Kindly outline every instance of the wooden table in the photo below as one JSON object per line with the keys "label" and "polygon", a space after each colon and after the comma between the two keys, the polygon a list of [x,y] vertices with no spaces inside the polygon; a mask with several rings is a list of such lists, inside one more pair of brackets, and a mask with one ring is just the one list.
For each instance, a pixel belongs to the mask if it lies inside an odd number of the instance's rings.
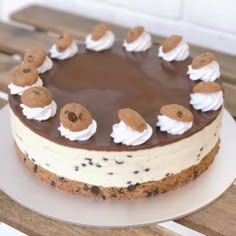
{"label": "wooden table", "polygon": [[[9,72],[18,62],[13,59],[12,54],[18,54],[22,55],[25,49],[32,46],[40,46],[48,49],[54,41],[56,33],[60,33],[66,31],[72,33],[78,41],[82,41],[87,33],[91,31],[91,29],[97,21],[68,13],[35,5],[19,11],[13,14],[11,18],[16,21],[32,26],[31,29],[22,28],[0,22],[0,92],[7,92],[7,85],[9,82]],[[149,236],[159,235],[170,236],[176,236],[177,234],[158,225],[135,228],[121,229],[96,229],[77,226],[49,219],[31,211],[21,206],[12,200],[0,191],[0,221],[4,222],[22,231],[29,235],[38,235],[43,236],[50,235],[65,236],[82,235],[86,236],[91,235],[106,236],[128,236],[132,235]],[[220,236],[224,235],[231,236],[236,235],[236,187],[234,184],[216,201],[202,210],[201,211],[175,221],[207,235]],[[235,57],[216,52],[224,79],[224,88],[226,100],[226,108],[236,117],[236,76]],[[118,38],[123,38],[127,29],[112,24],[112,28]],[[193,56],[207,50],[191,45],[191,53]],[[0,98],[0,110],[7,102]],[[161,37],[153,35],[155,41],[161,41]]]}

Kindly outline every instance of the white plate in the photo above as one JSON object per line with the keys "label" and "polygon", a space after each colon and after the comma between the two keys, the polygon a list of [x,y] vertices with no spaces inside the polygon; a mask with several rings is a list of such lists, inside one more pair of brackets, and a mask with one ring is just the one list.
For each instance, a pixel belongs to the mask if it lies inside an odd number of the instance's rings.
{"label": "white plate", "polygon": [[224,114],[223,127],[221,137],[221,147],[218,155],[208,171],[203,174],[193,182],[177,190],[163,194],[155,198],[131,201],[105,201],[88,199],[56,191],[49,186],[41,182],[36,178],[21,164],[16,155],[13,145],[13,139],[11,135],[7,106],[0,113],[0,122],[1,126],[0,139],[0,188],[10,197],[22,205],[45,216],[75,224],[103,227],[117,227],[134,226],[155,223],[178,218],[196,211],[212,202],[222,194],[233,182],[235,178],[236,156],[236,127],[235,122],[226,110]]}

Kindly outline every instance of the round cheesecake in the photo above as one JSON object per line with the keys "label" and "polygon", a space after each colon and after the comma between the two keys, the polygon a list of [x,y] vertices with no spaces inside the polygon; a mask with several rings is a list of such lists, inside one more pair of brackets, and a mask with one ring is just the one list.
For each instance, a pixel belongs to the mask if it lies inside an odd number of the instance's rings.
{"label": "round cheesecake", "polygon": [[[79,45],[79,52],[72,58],[65,60],[54,59],[52,69],[40,75],[44,86],[50,90],[58,108],[57,115],[45,121],[28,120],[22,112],[20,95],[9,95],[10,113],[12,128],[18,154],[26,166],[37,176],[57,189],[94,198],[109,199],[131,199],[149,197],[177,188],[189,182],[205,171],[212,162],[219,148],[219,139],[223,110],[203,112],[195,110],[190,104],[190,95],[197,82],[190,80],[186,74],[188,67],[191,63],[191,59],[178,62],[167,62],[157,57],[159,45],[155,44],[148,51],[140,53],[126,52],[121,42],[116,42],[111,49],[100,52],[86,50],[85,45]],[[88,109],[97,123],[97,131],[88,141],[71,141],[61,136],[58,128],[60,124],[60,110],[65,104],[74,102],[79,103]],[[117,114],[118,110],[127,107],[132,108],[141,114],[153,130],[152,137],[143,144],[136,146],[128,146],[121,144],[116,144],[110,136],[113,125],[119,121]],[[173,103],[182,105],[191,111],[194,119],[192,128],[182,135],[172,135],[162,131],[155,125],[162,106]]]}

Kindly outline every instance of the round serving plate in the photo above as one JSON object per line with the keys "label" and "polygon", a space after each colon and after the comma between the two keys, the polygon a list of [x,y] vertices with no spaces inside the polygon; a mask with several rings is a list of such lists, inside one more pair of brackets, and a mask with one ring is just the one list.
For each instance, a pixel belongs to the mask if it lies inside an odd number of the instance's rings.
{"label": "round serving plate", "polygon": [[236,161],[236,126],[235,121],[225,109],[221,137],[221,143],[220,150],[216,157],[214,162],[207,171],[191,183],[177,190],[149,199],[128,201],[108,200],[104,201],[100,200],[93,200],[56,191],[51,187],[43,183],[32,175],[21,163],[15,153],[13,139],[10,126],[8,110],[7,106],[0,111],[0,122],[1,126],[0,139],[0,188],[11,198],[20,204],[42,215],[59,220],[75,224],[100,227],[118,227],[135,226],[161,222],[182,217],[194,212],[204,207],[212,202],[225,192],[233,182],[236,175],[235,171]]}

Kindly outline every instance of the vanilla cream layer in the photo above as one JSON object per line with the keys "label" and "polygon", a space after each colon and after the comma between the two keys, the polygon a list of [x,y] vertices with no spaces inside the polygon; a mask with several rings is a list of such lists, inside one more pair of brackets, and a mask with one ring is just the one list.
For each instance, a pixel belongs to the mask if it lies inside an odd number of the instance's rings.
{"label": "vanilla cream layer", "polygon": [[192,136],[171,144],[137,151],[124,151],[120,152],[110,151],[98,151],[82,149],[78,149],[57,144],[33,132],[22,123],[14,113],[10,111],[11,122],[14,138],[21,151],[31,160],[36,164],[57,175],[68,179],[105,187],[126,187],[131,184],[141,183],[151,181],[156,181],[161,179],[168,175],[177,173],[199,163],[203,157],[211,151],[216,144],[219,137],[223,112],[223,108],[219,115],[211,124]]}

